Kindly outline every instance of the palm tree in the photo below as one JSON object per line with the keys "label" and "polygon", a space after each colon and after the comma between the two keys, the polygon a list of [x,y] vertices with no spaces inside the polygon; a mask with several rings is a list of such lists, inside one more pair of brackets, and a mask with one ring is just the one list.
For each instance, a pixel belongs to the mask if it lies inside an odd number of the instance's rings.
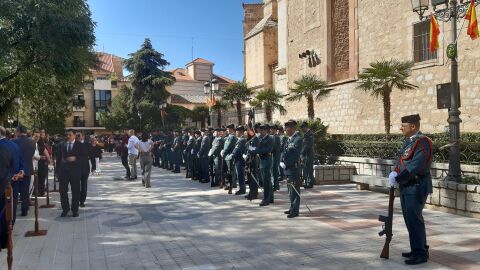
{"label": "palm tree", "polygon": [[390,132],[391,93],[393,89],[396,88],[400,90],[410,90],[418,87],[406,81],[411,74],[411,69],[413,66],[413,62],[409,61],[404,62],[394,59],[388,60],[390,61],[384,60],[378,61],[370,64],[370,67],[364,69],[359,75],[359,85],[356,87],[367,92],[370,91],[372,96],[377,97],[382,97],[384,112],[384,120],[386,139],[388,140]]}
{"label": "palm tree", "polygon": [[207,126],[205,125],[206,119],[209,115],[209,109],[207,106],[203,105],[197,105],[199,106],[195,106],[192,111],[192,120],[195,122],[201,122],[201,128],[205,128]]}
{"label": "palm tree", "polygon": [[272,122],[272,115],[274,111],[278,110],[282,115],[287,112],[285,108],[280,103],[281,99],[285,96],[271,88],[260,90],[255,97],[255,99],[250,102],[250,106],[260,109],[264,109],[266,117],[267,122]]}
{"label": "palm tree", "polygon": [[218,117],[217,118],[217,126],[220,127],[222,126],[222,111],[226,110],[227,108],[231,106],[231,104],[227,102],[223,99],[217,99],[212,109],[217,112]]}
{"label": "palm tree", "polygon": [[241,82],[236,82],[230,85],[224,90],[222,98],[233,106],[234,104],[236,107],[237,113],[238,125],[243,124],[242,113],[242,102],[246,102],[250,100],[250,99],[253,94],[253,90],[248,87],[245,81]]}
{"label": "palm tree", "polygon": [[327,82],[322,79],[316,75],[312,74],[308,74],[303,76],[298,80],[294,81],[295,87],[290,89],[289,97],[287,97],[287,101],[299,101],[303,98],[307,98],[307,104],[308,118],[313,120],[315,116],[314,109],[314,95],[317,102],[323,97],[328,94],[331,89],[327,89]]}

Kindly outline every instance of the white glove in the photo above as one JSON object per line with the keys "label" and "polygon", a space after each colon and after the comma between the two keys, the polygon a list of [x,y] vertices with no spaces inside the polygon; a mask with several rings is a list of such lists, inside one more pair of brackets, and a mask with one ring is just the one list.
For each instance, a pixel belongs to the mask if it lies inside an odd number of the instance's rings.
{"label": "white glove", "polygon": [[211,157],[213,155],[210,153],[209,152],[208,157]]}
{"label": "white glove", "polygon": [[224,154],[224,150],[221,150],[220,154],[223,158]]}
{"label": "white glove", "polygon": [[230,154],[226,156],[225,159],[227,161],[231,160],[232,159],[232,155]]}
{"label": "white glove", "polygon": [[244,154],[242,156],[244,160],[247,160],[247,156],[248,155]]}
{"label": "white glove", "polygon": [[250,145],[248,149],[251,151],[255,151],[256,149],[256,147],[251,146]]}
{"label": "white glove", "polygon": [[284,169],[286,169],[286,166],[284,162],[280,162],[280,167]]}
{"label": "white glove", "polygon": [[171,148],[172,153],[174,150],[174,148]]}
{"label": "white glove", "polygon": [[399,185],[398,184],[395,179],[395,177],[399,174],[395,171],[392,171],[389,175],[389,183],[390,187],[394,187]]}

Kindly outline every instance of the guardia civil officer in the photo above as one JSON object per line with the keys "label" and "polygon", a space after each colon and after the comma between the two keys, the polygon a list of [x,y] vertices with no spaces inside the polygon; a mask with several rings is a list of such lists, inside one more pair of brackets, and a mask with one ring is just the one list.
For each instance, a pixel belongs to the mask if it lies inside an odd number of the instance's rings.
{"label": "guardia civil officer", "polygon": [[192,178],[193,172],[192,174],[193,163],[192,156],[191,152],[194,146],[195,142],[194,132],[191,130],[188,131],[189,137],[184,150],[184,154],[186,161],[186,178]]}
{"label": "guardia civil officer", "polygon": [[182,164],[186,169],[187,167],[187,161],[185,149],[188,143],[189,137],[190,139],[189,133],[189,129],[186,128],[182,130],[182,140],[181,138],[182,143],[181,152],[182,152],[181,157],[182,155]]}
{"label": "guardia civil officer", "polygon": [[299,215],[300,198],[299,194],[300,194],[301,181],[299,177],[301,168],[300,163],[300,156],[303,144],[302,138],[296,128],[297,123],[293,120],[289,120],[289,121],[285,123],[285,128],[288,138],[285,146],[283,150],[282,159],[280,165],[284,170],[285,174],[287,178],[287,183],[291,205],[289,210],[285,211],[288,218],[293,218]]}
{"label": "guardia civil officer", "polygon": [[263,201],[258,205],[262,206],[266,206],[274,202],[274,198],[272,190],[271,172],[272,162],[272,155],[271,155],[273,148],[273,137],[269,135],[269,127],[266,123],[260,126],[260,140],[257,147],[250,147],[250,151],[254,154],[258,154],[260,158],[260,170],[263,182],[264,196]]}
{"label": "guardia civil officer", "polygon": [[171,159],[173,164],[173,168],[172,172],[175,173],[180,173],[180,168],[182,161],[182,147],[183,143],[181,134],[182,133],[178,130],[174,132],[174,138],[172,143],[171,154],[172,152],[172,157]]}
{"label": "guardia civil officer", "polygon": [[200,160],[197,156],[198,153],[200,149],[202,140],[201,131],[198,130],[194,132],[195,136],[195,143],[191,151],[192,157],[193,166],[192,167],[192,180],[200,180]]}
{"label": "guardia civil officer", "polygon": [[303,132],[303,146],[302,153],[303,169],[304,189],[313,188],[314,182],[315,182],[313,172],[313,165],[314,151],[313,147],[314,137],[313,133],[308,126],[308,122],[303,122],[300,127]]}
{"label": "guardia civil officer", "polygon": [[221,173],[222,167],[221,169],[222,162],[223,162],[220,154],[223,149],[224,144],[224,140],[222,136],[223,134],[223,129],[221,128],[216,128],[213,134],[214,135],[214,139],[212,143],[212,146],[210,150],[208,155],[210,159],[212,159],[214,163],[214,181],[211,182],[211,187],[215,187],[220,185],[221,179]]}
{"label": "guardia civil officer", "polygon": [[279,180],[280,168],[279,163],[280,165],[281,147],[281,142],[280,137],[277,133],[278,127],[278,125],[273,125],[270,130],[270,134],[273,138],[274,139],[274,143],[272,153],[272,159],[273,161],[272,166],[273,188],[274,192],[280,189]]}
{"label": "guardia civil officer", "polygon": [[242,126],[238,126],[236,129],[236,136],[237,140],[234,148],[231,154],[226,157],[226,160],[233,160],[235,171],[239,184],[239,190],[234,195],[242,195],[246,193],[245,174],[245,160],[243,156],[246,150],[246,141],[244,135],[246,129]]}
{"label": "guardia civil officer", "polygon": [[[227,130],[228,136],[225,141],[223,149],[223,151],[221,151],[221,155],[224,159],[227,155],[231,154],[235,146],[237,139],[235,135],[235,128],[234,124],[231,124],[227,126]],[[236,176],[235,171],[234,164],[232,160],[226,161],[228,160],[225,160],[227,167],[228,172],[227,174],[228,186],[224,189],[228,190],[231,185],[232,188],[236,188]]]}
{"label": "guardia civil officer", "polygon": [[209,170],[208,172],[209,165],[209,161],[208,154],[210,147],[210,139],[208,135],[208,129],[202,129],[202,134],[200,148],[197,154],[197,158],[199,159],[199,181],[202,183],[206,183],[210,182],[209,179]]}
{"label": "guardia civil officer", "polygon": [[[281,148],[280,160],[282,160],[284,151],[288,140],[288,136],[286,134],[285,136],[284,128],[281,126],[280,125],[278,130],[277,131],[278,136],[279,134],[280,140],[280,150]],[[279,169],[279,181],[285,179],[284,169],[281,166]]]}
{"label": "guardia civil officer", "polygon": [[410,248],[410,252],[402,253],[402,256],[408,258],[405,262],[408,265],[415,265],[427,262],[429,256],[426,238],[425,225],[422,213],[428,194],[432,194],[432,180],[430,170],[432,155],[432,141],[420,132],[420,116],[417,114],[401,117],[402,123],[400,129],[405,137],[405,140],[401,151],[401,155],[398,159],[396,167],[394,171],[389,174],[389,181],[391,186],[399,185],[402,211],[409,235]]}
{"label": "guardia civil officer", "polygon": [[259,160],[258,155],[253,153],[250,149],[254,149],[257,147],[260,140],[259,131],[260,124],[258,122],[253,128],[253,130],[248,130],[247,135],[248,133],[248,138],[247,149],[246,153],[244,157],[247,161],[247,175],[249,188],[249,192],[245,199],[252,200],[257,199],[258,195],[258,186],[261,180],[260,176],[259,167]]}

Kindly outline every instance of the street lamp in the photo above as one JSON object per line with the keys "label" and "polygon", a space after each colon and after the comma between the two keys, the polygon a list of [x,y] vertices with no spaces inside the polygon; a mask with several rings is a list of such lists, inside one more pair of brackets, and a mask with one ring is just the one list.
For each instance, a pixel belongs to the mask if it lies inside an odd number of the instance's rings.
{"label": "street lamp", "polygon": [[218,81],[216,78],[213,78],[208,81],[204,83],[204,92],[207,97],[208,95],[210,99],[209,106],[209,118],[210,126],[212,126],[212,101],[214,96],[215,95],[213,94],[219,90],[219,86]]}
{"label": "street lamp", "polygon": [[[460,119],[459,102],[458,73],[457,50],[457,19],[466,16],[470,1],[466,1],[462,0],[459,4],[457,0],[431,0],[431,4],[433,8],[433,15],[439,20],[446,22],[451,21],[452,32],[452,43],[447,48],[447,55],[451,60],[451,88],[450,95],[451,105],[449,109],[449,115],[448,119],[450,135],[450,142],[451,146],[449,154],[449,168],[447,180],[459,181],[461,178],[460,155],[460,123],[463,121]],[[429,0],[411,0],[412,8],[419,16],[420,20],[426,19],[430,16],[424,16],[425,12],[429,9]],[[478,6],[480,0],[475,0],[475,2]],[[443,5],[443,8],[439,9],[436,7]]]}
{"label": "street lamp", "polygon": [[138,111],[137,115],[138,115],[140,122],[140,131],[143,129],[142,124],[142,115],[140,111]]}
{"label": "street lamp", "polygon": [[168,104],[164,102],[159,105],[159,106],[162,122],[162,127],[165,127],[164,120],[164,110],[166,109],[167,105]]}

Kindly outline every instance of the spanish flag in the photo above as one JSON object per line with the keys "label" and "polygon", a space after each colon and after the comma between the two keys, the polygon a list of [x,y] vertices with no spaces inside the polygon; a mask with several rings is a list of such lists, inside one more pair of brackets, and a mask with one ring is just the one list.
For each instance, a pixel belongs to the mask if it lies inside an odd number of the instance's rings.
{"label": "spanish flag", "polygon": [[209,108],[210,104],[210,100],[207,96],[206,100],[206,104]]}
{"label": "spanish flag", "polygon": [[479,37],[479,32],[477,19],[476,15],[475,0],[471,0],[471,2],[468,10],[465,17],[469,22],[467,29],[467,34],[472,38],[470,39],[474,40]]}
{"label": "spanish flag", "polygon": [[430,40],[429,51],[431,52],[435,52],[438,48],[439,44],[438,39],[438,37],[440,33],[440,29],[437,21],[434,15],[431,15],[430,20]]}
{"label": "spanish flag", "polygon": [[216,104],[216,100],[214,95],[213,94],[212,101],[212,106],[215,106]]}

